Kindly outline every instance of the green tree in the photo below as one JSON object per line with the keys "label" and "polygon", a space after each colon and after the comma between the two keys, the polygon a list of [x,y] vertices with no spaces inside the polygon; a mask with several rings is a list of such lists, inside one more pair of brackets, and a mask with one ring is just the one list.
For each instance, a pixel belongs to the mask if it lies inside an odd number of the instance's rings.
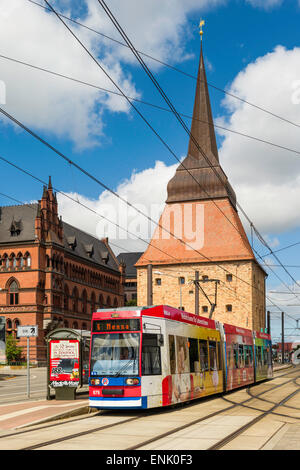
{"label": "green tree", "polygon": [[137,300],[135,299],[131,299],[133,300],[130,300],[126,302],[125,301],[125,306],[137,306]]}
{"label": "green tree", "polygon": [[8,363],[13,362],[17,362],[21,361],[22,355],[22,348],[17,345],[17,341],[11,334],[6,336],[6,353],[7,361]]}

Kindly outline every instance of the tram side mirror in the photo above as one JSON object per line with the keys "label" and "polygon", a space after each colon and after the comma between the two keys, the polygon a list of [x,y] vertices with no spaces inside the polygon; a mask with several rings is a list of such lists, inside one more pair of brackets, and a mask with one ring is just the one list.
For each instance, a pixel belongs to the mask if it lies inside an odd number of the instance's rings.
{"label": "tram side mirror", "polygon": [[157,334],[158,346],[162,347],[163,345],[164,347],[164,336],[162,334],[159,334],[158,336]]}

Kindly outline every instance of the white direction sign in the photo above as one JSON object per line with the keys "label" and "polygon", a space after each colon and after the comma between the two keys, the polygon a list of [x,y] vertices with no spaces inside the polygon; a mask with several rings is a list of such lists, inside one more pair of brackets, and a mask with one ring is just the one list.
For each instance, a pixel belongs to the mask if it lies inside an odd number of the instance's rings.
{"label": "white direction sign", "polygon": [[17,336],[20,337],[37,337],[38,335],[38,325],[29,325],[25,326],[18,326],[17,329]]}

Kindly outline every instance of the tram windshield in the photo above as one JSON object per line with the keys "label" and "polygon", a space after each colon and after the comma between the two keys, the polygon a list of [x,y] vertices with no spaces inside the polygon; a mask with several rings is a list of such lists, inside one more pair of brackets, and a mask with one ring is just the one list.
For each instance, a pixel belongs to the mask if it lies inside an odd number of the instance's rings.
{"label": "tram windshield", "polygon": [[91,360],[90,374],[93,375],[125,376],[132,375],[138,375],[139,371],[139,353],[140,335],[137,333],[112,333],[110,334],[94,334],[92,339]]}

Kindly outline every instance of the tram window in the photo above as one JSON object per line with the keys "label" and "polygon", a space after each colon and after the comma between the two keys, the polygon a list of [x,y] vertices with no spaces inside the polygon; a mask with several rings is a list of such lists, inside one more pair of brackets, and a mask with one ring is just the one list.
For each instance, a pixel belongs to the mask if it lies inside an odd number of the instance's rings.
{"label": "tram window", "polygon": [[175,339],[173,335],[169,335],[169,348],[170,366],[170,372],[171,374],[175,374],[176,372],[176,364],[175,345]]}
{"label": "tram window", "polygon": [[257,364],[262,365],[262,348],[260,346],[256,346],[256,352],[257,360]]}
{"label": "tram window", "polygon": [[142,375],[161,375],[161,358],[160,347],[156,346],[144,346],[143,344],[142,349]]}
{"label": "tram window", "polygon": [[234,367],[237,368],[239,367],[238,356],[238,345],[234,344],[233,346],[234,362]]}
{"label": "tram window", "polygon": [[221,349],[221,345],[219,341],[217,344],[217,348],[218,362],[218,367],[220,371],[222,368],[222,362]]}
{"label": "tram window", "polygon": [[248,346],[244,346],[244,355],[245,367],[249,367],[249,348]]}
{"label": "tram window", "polygon": [[239,368],[243,368],[245,367],[244,358],[244,349],[243,345],[239,345]]}
{"label": "tram window", "polygon": [[227,367],[231,369],[232,367],[231,360],[232,362],[232,351],[233,350],[229,349],[227,351]]}
{"label": "tram window", "polygon": [[208,354],[207,341],[203,340],[200,340],[199,342],[200,356],[200,363],[201,371],[205,371],[209,370],[208,363]]}
{"label": "tram window", "polygon": [[198,344],[198,340],[196,339],[191,339],[191,338],[187,341],[189,341],[189,350],[190,368],[190,372],[198,372],[199,370],[199,359]]}
{"label": "tram window", "polygon": [[268,364],[268,350],[265,348],[263,348],[263,364],[266,365]]}
{"label": "tram window", "polygon": [[218,370],[217,358],[216,343],[215,341],[209,341],[209,352],[210,366],[210,370]]}
{"label": "tram window", "polygon": [[253,367],[253,350],[252,346],[247,347],[249,348],[249,357],[250,367]]}

